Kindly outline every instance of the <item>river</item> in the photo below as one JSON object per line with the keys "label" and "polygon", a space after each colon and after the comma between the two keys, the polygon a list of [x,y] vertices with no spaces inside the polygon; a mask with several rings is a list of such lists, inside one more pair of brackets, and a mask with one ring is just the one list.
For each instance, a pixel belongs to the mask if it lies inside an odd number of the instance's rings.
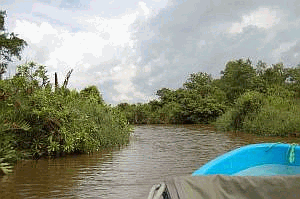
{"label": "river", "polygon": [[226,133],[216,132],[211,126],[191,125],[146,125],[144,126],[135,126],[135,130],[132,134],[128,145],[112,149],[97,152],[92,154],[76,155],[69,156],[52,159],[43,159],[36,161],[31,160],[19,162],[16,166],[12,174],[6,176],[0,177],[0,198],[88,198],[137,199],[146,198],[153,184],[157,184],[170,176],[191,175],[192,172],[208,161],[224,153],[241,146],[249,144],[267,142],[285,142],[292,143],[300,139],[273,137],[261,137],[243,133],[227,132]]}

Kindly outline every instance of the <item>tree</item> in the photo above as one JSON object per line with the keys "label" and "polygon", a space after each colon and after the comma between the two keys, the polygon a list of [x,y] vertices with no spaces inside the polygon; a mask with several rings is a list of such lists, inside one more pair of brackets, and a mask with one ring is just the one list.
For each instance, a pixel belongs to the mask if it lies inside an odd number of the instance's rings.
{"label": "tree", "polygon": [[253,89],[254,85],[254,81],[256,76],[256,72],[254,68],[252,67],[251,62],[249,59],[245,60],[239,59],[240,60],[230,61],[228,62],[221,78],[223,82],[223,88],[226,93],[228,100],[232,102],[236,99],[241,95],[247,91]]}
{"label": "tree", "polygon": [[296,92],[296,95],[299,99],[300,95],[300,65],[296,66],[298,67],[292,68],[288,68],[287,70],[287,74],[288,78],[286,82],[286,87],[295,92]]}
{"label": "tree", "polygon": [[6,15],[6,11],[0,11],[0,60],[0,81],[2,78],[2,74],[4,74],[5,73],[9,62],[12,62],[12,57],[17,57],[20,61],[21,57],[20,54],[23,49],[27,44],[24,40],[17,37],[18,36],[13,33],[9,33],[11,34],[5,32],[4,21]]}
{"label": "tree", "polygon": [[150,110],[153,112],[161,108],[162,107],[162,103],[157,100],[153,100],[148,103],[150,107]]}
{"label": "tree", "polygon": [[187,81],[183,85],[185,89],[190,90],[196,90],[200,95],[204,97],[212,92],[212,88],[211,84],[213,80],[210,74],[209,76],[207,73],[199,72],[200,73],[196,73],[190,74],[190,76]]}
{"label": "tree", "polygon": [[174,91],[167,88],[163,88],[159,90],[158,90],[156,94],[158,97],[159,95],[160,101],[161,99],[162,104],[164,104],[174,101],[176,101],[176,96]]}
{"label": "tree", "polygon": [[256,73],[260,76],[265,72],[267,68],[267,64],[261,60],[259,60],[256,66]]}
{"label": "tree", "polygon": [[104,105],[104,101],[100,92],[97,87],[93,85],[94,86],[89,86],[80,91],[80,95],[84,98],[85,98],[90,101],[92,102],[96,102],[98,104]]}
{"label": "tree", "polygon": [[167,94],[167,93],[171,92],[171,90],[167,88],[163,88],[159,90],[158,90],[156,94],[156,95],[160,97],[160,99],[163,99]]}
{"label": "tree", "polygon": [[266,69],[262,77],[263,77],[268,86],[273,85],[279,86],[277,85],[283,85],[285,81],[288,76],[287,72],[284,68],[284,67],[283,63],[276,63],[278,64],[273,64],[272,67]]}
{"label": "tree", "polygon": [[35,63],[37,62],[31,61],[29,62],[25,62],[27,63],[18,66],[16,76],[18,76],[26,78],[29,82],[33,84],[37,87],[45,87],[50,84],[49,77],[48,79],[47,73],[46,66]]}
{"label": "tree", "polygon": [[127,103],[121,103],[116,106],[122,111],[123,111],[127,108],[125,107],[131,106]]}

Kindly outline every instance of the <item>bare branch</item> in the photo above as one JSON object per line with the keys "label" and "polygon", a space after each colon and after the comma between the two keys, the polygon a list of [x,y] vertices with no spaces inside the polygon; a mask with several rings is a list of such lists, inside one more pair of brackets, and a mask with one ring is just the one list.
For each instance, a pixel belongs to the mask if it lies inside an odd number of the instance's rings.
{"label": "bare branch", "polygon": [[73,69],[71,69],[67,74],[65,80],[63,84],[63,87],[66,88],[67,87],[68,81],[72,72],[73,72]]}

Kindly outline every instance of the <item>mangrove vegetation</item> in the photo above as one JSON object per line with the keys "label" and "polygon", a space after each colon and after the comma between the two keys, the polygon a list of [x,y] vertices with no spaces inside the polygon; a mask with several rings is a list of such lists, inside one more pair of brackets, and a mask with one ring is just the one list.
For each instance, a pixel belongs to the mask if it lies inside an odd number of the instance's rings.
{"label": "mangrove vegetation", "polygon": [[68,89],[67,86],[72,70],[66,75],[65,81],[60,87],[56,75],[54,86],[50,83],[46,67],[35,62],[31,61],[17,66],[16,74],[9,78],[3,79],[2,76],[6,71],[8,64],[12,62],[14,57],[21,59],[20,54],[27,43],[13,34],[9,34],[5,32],[4,23],[5,12],[1,11],[0,16],[0,30],[4,32],[0,36],[0,51],[1,55],[0,74],[0,173],[4,174],[9,172],[16,161],[26,158],[32,158],[37,159],[44,156],[57,156],[64,154],[91,152],[103,148],[127,144],[131,129],[130,124],[212,124],[220,131],[241,131],[261,135],[286,136],[292,133],[300,133],[300,65],[292,67],[286,67],[281,63],[269,65],[260,60],[255,66],[250,59],[241,59],[228,61],[220,77],[214,79],[211,75],[204,72],[196,72],[191,74],[179,89],[160,88],[156,93],[158,99],[143,103],[132,104],[126,103],[121,103],[114,107],[106,104],[102,97],[101,93],[96,86],[89,86],[80,91]]}
{"label": "mangrove vegetation", "polygon": [[259,60],[255,66],[250,59],[240,59],[227,62],[224,71],[220,72],[221,76],[217,79],[212,78],[212,76],[203,72],[192,73],[181,88],[175,89],[162,88],[156,92],[158,99],[145,103],[132,104],[124,103],[118,104],[117,108],[124,113],[131,124],[197,124],[201,123],[206,124],[213,124],[219,131],[241,131],[261,135],[286,136],[292,133],[294,135],[300,133],[300,65],[288,68],[281,63],[270,65]]}
{"label": "mangrove vegetation", "polygon": [[[16,74],[12,77],[4,79],[0,78],[0,175],[8,173],[16,161],[27,158],[36,159],[45,156],[58,156],[64,154],[91,152],[103,148],[127,144],[131,129],[124,114],[117,109],[113,108],[105,103],[100,92],[96,86],[89,86],[79,92],[75,90],[68,89],[67,86],[72,70],[68,73],[62,86],[59,86],[57,76],[55,76],[55,85],[50,84],[49,78],[47,74],[46,66],[31,61],[17,66]],[[13,34],[4,33],[0,35],[0,50],[1,54],[0,77],[5,73],[9,63],[12,63],[12,58],[16,57],[20,59],[20,53],[27,43]],[[5,12],[0,12],[0,30],[4,30],[4,22]]]}

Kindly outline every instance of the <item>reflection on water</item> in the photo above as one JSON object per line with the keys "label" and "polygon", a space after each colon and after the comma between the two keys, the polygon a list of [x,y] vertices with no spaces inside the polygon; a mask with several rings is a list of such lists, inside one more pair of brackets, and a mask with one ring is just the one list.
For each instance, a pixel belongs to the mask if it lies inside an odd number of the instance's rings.
{"label": "reflection on water", "polygon": [[241,146],[254,143],[267,142],[296,142],[287,138],[266,138],[240,133],[221,133],[215,132],[213,128],[206,126],[183,125],[177,126],[173,125],[167,126],[152,125],[150,126],[137,126],[128,145],[118,149],[108,150],[92,154],[71,156],[54,159],[45,159],[37,161],[26,161],[18,164],[13,174],[0,178],[0,198],[117,198],[146,198],[153,184],[157,184],[165,178],[170,176],[189,175],[203,164],[219,155]]}

